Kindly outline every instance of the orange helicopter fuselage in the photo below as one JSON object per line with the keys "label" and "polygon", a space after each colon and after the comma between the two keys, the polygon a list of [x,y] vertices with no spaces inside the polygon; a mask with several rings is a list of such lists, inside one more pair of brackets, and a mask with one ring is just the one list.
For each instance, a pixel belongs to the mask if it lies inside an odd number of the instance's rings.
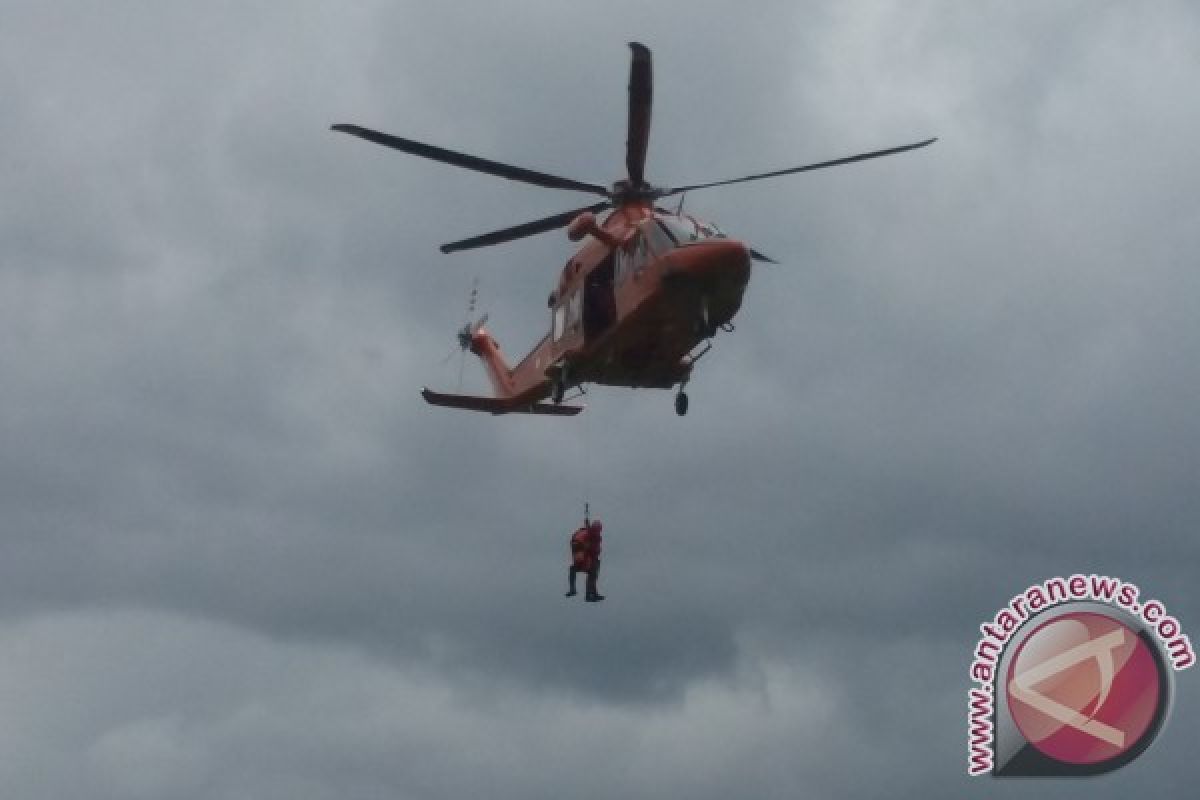
{"label": "orange helicopter fuselage", "polygon": [[484,362],[496,396],[524,406],[552,396],[559,401],[564,390],[586,383],[667,389],[686,383],[698,353],[693,352],[722,326],[727,326],[739,309],[750,275],[751,253],[745,245],[688,216],[667,212],[636,202],[619,207],[601,225],[592,229],[584,245],[568,260],[548,301],[551,313],[550,331],[515,367],[509,368],[494,338],[482,327],[471,335],[469,348]]}

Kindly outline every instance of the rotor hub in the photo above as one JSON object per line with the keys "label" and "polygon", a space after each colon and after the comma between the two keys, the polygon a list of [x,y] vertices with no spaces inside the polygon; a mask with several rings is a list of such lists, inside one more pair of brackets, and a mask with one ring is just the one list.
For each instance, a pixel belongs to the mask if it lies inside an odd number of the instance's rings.
{"label": "rotor hub", "polygon": [[631,202],[654,201],[663,195],[664,190],[643,181],[635,185],[631,181],[623,179],[613,183],[610,195],[614,204],[620,206]]}

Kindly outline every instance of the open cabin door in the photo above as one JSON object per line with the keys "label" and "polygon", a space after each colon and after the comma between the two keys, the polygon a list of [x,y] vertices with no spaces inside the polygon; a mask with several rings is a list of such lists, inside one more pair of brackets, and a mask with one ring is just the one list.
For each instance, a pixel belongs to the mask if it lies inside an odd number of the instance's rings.
{"label": "open cabin door", "polygon": [[611,250],[601,263],[589,272],[584,286],[583,315],[583,323],[585,342],[590,342],[596,337],[604,333],[616,320],[616,302],[614,290],[614,275],[615,253]]}

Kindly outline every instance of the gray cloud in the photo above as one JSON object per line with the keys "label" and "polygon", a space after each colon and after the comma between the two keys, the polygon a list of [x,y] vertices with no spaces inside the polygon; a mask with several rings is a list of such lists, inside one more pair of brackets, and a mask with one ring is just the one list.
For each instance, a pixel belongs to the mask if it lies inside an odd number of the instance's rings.
{"label": "gray cloud", "polygon": [[[14,797],[134,797],[680,795],[963,796],[965,665],[980,622],[1033,580],[1079,570],[1123,575],[1163,599],[1185,625],[1200,618],[1195,591],[1198,346],[1197,105],[1191,102],[1200,16],[1183,2],[1132,11],[1118,5],[762,5],[753,14],[712,4],[605,8],[292,4],[220,4],[199,9],[5,3],[0,219],[0,520],[0,656]],[[459,360],[444,363],[474,275],[499,340],[516,357],[545,330],[543,296],[570,248],[557,235],[445,258],[436,244],[573,206],[580,199],[421,162],[328,131],[344,120],[590,181],[620,176],[628,40],[654,48],[656,101],[648,174],[665,183],[723,178],[938,135],[934,148],[839,170],[688,195],[686,207],[783,261],[756,271],[734,336],[722,336],[690,386],[692,412],[676,420],[666,392],[595,389],[578,420],[492,419],[425,408],[416,389],[458,385]],[[1102,783],[1054,785],[1058,793],[1170,791],[1194,777],[1195,689],[1185,672],[1171,724],[1149,755]],[[606,522],[605,608],[563,602],[566,539],[586,497]],[[485,387],[469,362],[463,387]]]}

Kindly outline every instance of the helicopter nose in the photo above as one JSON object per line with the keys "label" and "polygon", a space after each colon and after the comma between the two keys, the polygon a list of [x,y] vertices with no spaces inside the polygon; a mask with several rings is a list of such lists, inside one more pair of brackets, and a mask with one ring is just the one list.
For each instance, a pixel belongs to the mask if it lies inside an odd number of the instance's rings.
{"label": "helicopter nose", "polygon": [[671,259],[675,266],[673,273],[679,276],[701,281],[744,284],[749,280],[751,260],[748,248],[741,242],[730,239],[712,239],[706,241],[685,245],[672,252]]}

